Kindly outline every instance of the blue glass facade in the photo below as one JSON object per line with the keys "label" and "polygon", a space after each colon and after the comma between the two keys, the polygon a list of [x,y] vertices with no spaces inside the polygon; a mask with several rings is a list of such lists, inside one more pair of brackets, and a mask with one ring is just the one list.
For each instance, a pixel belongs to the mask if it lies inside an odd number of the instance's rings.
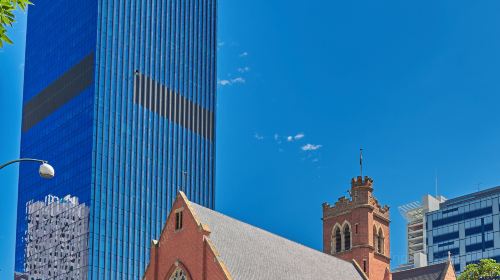
{"label": "blue glass facade", "polygon": [[[53,2],[42,1],[29,8],[28,19],[21,156],[46,159],[56,168],[56,178],[42,181],[31,164],[20,165],[16,253],[16,271],[28,271],[44,267],[25,268],[26,232],[26,204],[30,201],[41,201],[49,194],[62,197],[69,194],[90,207],[87,249],[77,254],[88,256],[88,265],[77,269],[85,270],[88,279],[140,279],[148,262],[150,241],[159,235],[177,191],[181,188],[193,202],[214,208],[216,65],[216,0],[167,0],[131,1],[66,0]],[[75,275],[72,267],[52,279],[63,279]],[[59,267],[70,258],[63,256],[57,260]]]}
{"label": "blue glass facade", "polygon": [[440,210],[432,212],[426,214],[427,230],[427,253],[429,265],[442,262],[448,258],[450,252],[456,269],[458,274],[465,269],[466,265],[477,262],[481,259],[486,258],[491,258],[500,261],[500,220],[499,215],[500,193],[500,187],[496,187],[491,189],[452,199],[440,204]]}

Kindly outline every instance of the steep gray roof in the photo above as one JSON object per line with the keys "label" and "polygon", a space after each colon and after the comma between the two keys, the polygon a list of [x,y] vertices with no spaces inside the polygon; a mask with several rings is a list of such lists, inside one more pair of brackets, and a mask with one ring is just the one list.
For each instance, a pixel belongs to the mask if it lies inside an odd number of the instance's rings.
{"label": "steep gray roof", "polygon": [[392,273],[392,280],[443,280],[448,269],[449,261],[441,263],[424,267],[411,269],[397,272]]}
{"label": "steep gray roof", "polygon": [[291,241],[219,213],[191,202],[194,212],[200,222],[208,226],[211,232],[209,238],[215,247],[231,276],[236,280],[268,279],[279,280],[305,280],[309,279],[358,280],[363,279],[352,263],[334,257]]}

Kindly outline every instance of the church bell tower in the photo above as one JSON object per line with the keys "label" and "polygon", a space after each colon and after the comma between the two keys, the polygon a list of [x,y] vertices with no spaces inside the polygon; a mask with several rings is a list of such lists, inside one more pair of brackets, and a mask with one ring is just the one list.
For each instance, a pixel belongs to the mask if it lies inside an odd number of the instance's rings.
{"label": "church bell tower", "polygon": [[323,252],[330,254],[347,261],[354,261],[370,280],[391,280],[390,267],[390,256],[389,207],[380,205],[373,194],[373,179],[367,176],[359,176],[351,180],[351,187],[349,193],[349,197],[341,196],[333,206],[323,202]]}

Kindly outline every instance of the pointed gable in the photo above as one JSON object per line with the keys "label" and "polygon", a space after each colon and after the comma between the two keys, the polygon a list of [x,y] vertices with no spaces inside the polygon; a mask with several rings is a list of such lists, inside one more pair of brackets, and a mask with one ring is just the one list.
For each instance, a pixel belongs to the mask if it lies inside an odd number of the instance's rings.
{"label": "pointed gable", "polygon": [[225,268],[207,237],[211,233],[206,224],[201,223],[194,210],[190,202],[183,192],[179,192],[170,212],[160,236],[159,240],[153,240],[151,244],[150,260],[145,273],[143,279],[147,280],[168,279],[177,271],[182,271],[191,280],[195,279],[218,280],[230,280],[232,279]]}

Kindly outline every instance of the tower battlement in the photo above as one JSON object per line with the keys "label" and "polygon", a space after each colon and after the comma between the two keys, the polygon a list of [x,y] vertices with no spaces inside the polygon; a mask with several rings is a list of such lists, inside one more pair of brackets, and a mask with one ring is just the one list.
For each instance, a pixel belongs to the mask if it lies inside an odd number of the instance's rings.
{"label": "tower battlement", "polygon": [[349,192],[349,196],[343,196],[338,198],[336,202],[332,205],[326,202],[322,204],[323,212],[323,219],[333,216],[341,215],[347,211],[351,211],[356,208],[361,207],[365,207],[372,208],[374,212],[378,217],[389,221],[389,213],[390,207],[387,205],[381,205],[373,194],[373,179],[368,176],[363,177],[359,176],[351,179],[351,189]]}
{"label": "tower battlement", "polygon": [[373,183],[373,179],[372,178],[368,176],[364,176],[364,179],[362,176],[358,176],[356,177],[351,179],[351,187],[372,187]]}

